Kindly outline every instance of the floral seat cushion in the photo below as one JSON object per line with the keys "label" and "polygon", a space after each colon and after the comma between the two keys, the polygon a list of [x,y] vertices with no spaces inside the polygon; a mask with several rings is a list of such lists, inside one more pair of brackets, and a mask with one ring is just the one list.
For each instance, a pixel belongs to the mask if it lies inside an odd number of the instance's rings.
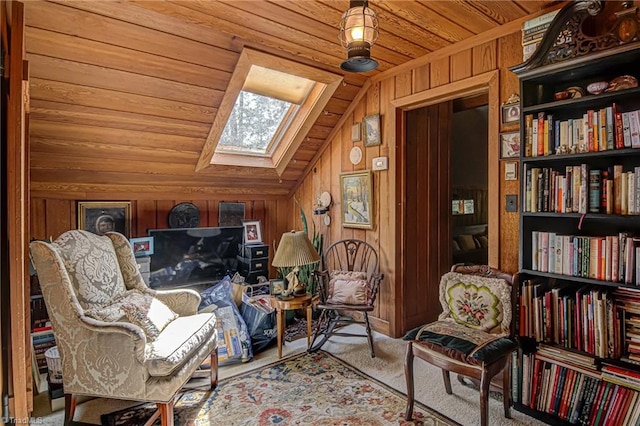
{"label": "floral seat cushion", "polygon": [[437,321],[411,330],[404,336],[404,340],[412,340],[422,347],[442,354],[450,358],[473,365],[480,365],[493,362],[517,348],[515,342],[509,339],[511,318],[512,318],[511,287],[505,280],[455,272],[449,272],[442,276],[440,284],[440,300],[443,310]]}

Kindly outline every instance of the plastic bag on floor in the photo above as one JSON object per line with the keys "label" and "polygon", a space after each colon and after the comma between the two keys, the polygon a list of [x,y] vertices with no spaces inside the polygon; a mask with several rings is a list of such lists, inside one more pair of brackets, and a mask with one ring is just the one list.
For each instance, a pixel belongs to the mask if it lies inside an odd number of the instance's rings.
{"label": "plastic bag on floor", "polygon": [[201,294],[201,301],[198,312],[215,312],[217,319],[216,331],[217,339],[217,348],[218,360],[220,365],[230,364],[240,362],[249,362],[253,357],[253,353],[251,345],[251,341],[246,324],[241,315],[232,297],[232,283],[228,276],[213,286],[205,290]]}
{"label": "plastic bag on floor", "polygon": [[257,353],[265,349],[277,336],[277,326],[275,310],[270,307],[268,300],[260,297],[254,298],[249,297],[245,294],[243,294],[240,310],[242,316],[247,326],[251,340],[253,353]]}

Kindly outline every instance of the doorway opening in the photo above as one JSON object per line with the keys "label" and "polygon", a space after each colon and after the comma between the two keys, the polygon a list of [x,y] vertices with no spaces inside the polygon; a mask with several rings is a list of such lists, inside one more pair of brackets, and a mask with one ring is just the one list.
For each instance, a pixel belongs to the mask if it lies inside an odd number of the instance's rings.
{"label": "doorway opening", "polygon": [[452,239],[452,263],[477,264],[487,264],[489,247],[488,198],[488,98],[487,93],[454,100],[451,128],[451,148],[450,155],[452,215],[451,227]]}

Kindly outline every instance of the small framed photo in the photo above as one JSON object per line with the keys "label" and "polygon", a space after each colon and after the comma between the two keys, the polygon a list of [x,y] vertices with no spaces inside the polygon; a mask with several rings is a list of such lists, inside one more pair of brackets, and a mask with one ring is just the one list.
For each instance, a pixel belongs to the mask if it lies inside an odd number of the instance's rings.
{"label": "small framed photo", "polygon": [[130,226],[131,218],[130,213],[131,207],[131,202],[78,202],[78,210],[77,215],[78,225],[78,229],[88,231],[99,235],[103,235],[107,232],[113,231],[121,233],[128,238],[130,233]]}
{"label": "small framed photo", "polygon": [[244,233],[244,240],[245,244],[263,243],[260,222],[259,220],[247,220],[243,221]]}
{"label": "small framed photo", "polygon": [[380,114],[372,114],[364,117],[363,121],[364,135],[364,145],[368,147],[371,146],[381,145]]}
{"label": "small framed photo", "polygon": [[138,238],[131,238],[130,241],[134,255],[137,257],[149,256],[153,255],[154,251],[154,241],[153,237],[142,237]]}
{"label": "small framed photo", "polygon": [[518,169],[518,163],[514,161],[507,161],[509,162],[505,162],[505,180],[509,181],[513,181],[518,179],[517,173]]}
{"label": "small framed photo", "polygon": [[356,172],[342,173],[340,176],[341,186],[342,214],[342,223],[343,227],[373,229],[373,218],[372,207],[373,203],[372,196],[372,174],[370,170],[366,170]]}
{"label": "small framed photo", "polygon": [[513,103],[511,104],[507,103],[502,105],[501,112],[502,124],[505,125],[514,123],[518,123],[520,119],[520,103]]}
{"label": "small framed photo", "polygon": [[501,158],[520,158],[520,131],[515,131],[513,132],[500,133]]}
{"label": "small framed photo", "polygon": [[286,284],[284,279],[272,279],[274,280],[270,280],[270,294],[275,296],[279,295],[283,294],[282,293],[285,289]]}
{"label": "small framed photo", "polygon": [[351,134],[351,140],[352,142],[356,142],[361,140],[361,123],[354,123],[353,125],[352,123]]}

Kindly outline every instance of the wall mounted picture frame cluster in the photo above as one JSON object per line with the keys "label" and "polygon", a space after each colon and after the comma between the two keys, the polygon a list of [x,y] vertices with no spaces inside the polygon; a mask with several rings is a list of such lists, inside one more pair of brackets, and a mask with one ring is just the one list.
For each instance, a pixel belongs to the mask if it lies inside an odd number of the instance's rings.
{"label": "wall mounted picture frame cluster", "polygon": [[364,145],[367,147],[379,145],[381,144],[381,137],[380,114],[373,114],[371,115],[366,115],[363,119]]}
{"label": "wall mounted picture frame cluster", "polygon": [[356,172],[342,173],[340,176],[341,187],[342,223],[343,227],[373,229],[373,218],[372,207],[373,203],[372,196],[372,174],[370,170],[365,170]]}
{"label": "wall mounted picture frame cluster", "polygon": [[100,202],[78,202],[77,218],[78,222],[78,229],[88,231],[99,235],[103,235],[107,232],[113,231],[118,232],[129,238],[130,234],[131,210],[131,202]]}

